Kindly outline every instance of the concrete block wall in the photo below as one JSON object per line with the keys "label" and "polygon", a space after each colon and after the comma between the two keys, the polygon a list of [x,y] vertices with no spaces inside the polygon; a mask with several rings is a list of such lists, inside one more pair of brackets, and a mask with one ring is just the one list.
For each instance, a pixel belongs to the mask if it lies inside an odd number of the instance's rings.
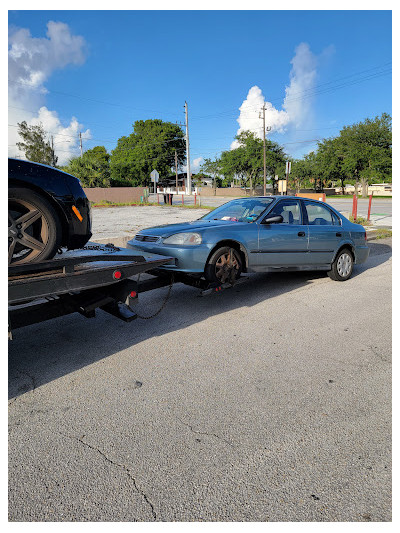
{"label": "concrete block wall", "polygon": [[89,200],[93,202],[99,203],[103,201],[107,201],[115,203],[139,203],[141,198],[145,193],[145,187],[120,187],[102,188],[96,187],[94,188],[84,188],[84,191]]}

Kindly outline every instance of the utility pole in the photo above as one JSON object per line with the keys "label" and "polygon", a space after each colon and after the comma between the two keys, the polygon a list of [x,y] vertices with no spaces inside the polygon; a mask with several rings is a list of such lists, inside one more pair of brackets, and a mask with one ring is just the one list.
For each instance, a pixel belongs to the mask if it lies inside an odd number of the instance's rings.
{"label": "utility pole", "polygon": [[177,157],[177,152],[175,149],[175,162],[176,178],[176,191],[178,195],[178,174]]}
{"label": "utility pole", "polygon": [[271,131],[271,127],[266,128],[265,121],[265,112],[266,108],[264,103],[262,110],[263,114],[262,116],[263,120],[263,160],[264,174],[263,191],[263,195],[266,196],[266,131]]}
{"label": "utility pole", "polygon": [[83,155],[82,141],[82,137],[81,132],[79,132],[80,146],[81,158]]}
{"label": "utility pole", "polygon": [[186,100],[185,102],[185,114],[186,136],[186,144],[187,166],[187,183],[188,193],[190,196],[192,191],[191,188],[191,181],[190,164],[190,160],[189,141],[189,137],[188,116],[188,106]]}
{"label": "utility pole", "polygon": [[51,137],[51,143],[52,157],[52,161],[53,167],[57,166],[55,165],[55,161],[54,144],[54,138],[52,134]]}
{"label": "utility pole", "polygon": [[266,196],[266,146],[265,119],[265,104],[264,102],[263,109],[263,161],[264,169],[263,167],[264,173],[264,180],[263,184],[264,186],[263,191],[263,195]]}

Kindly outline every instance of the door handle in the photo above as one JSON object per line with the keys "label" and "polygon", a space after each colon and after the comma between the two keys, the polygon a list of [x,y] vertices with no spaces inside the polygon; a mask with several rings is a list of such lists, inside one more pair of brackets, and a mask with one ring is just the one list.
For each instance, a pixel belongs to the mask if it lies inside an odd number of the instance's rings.
{"label": "door handle", "polygon": [[299,238],[300,237],[304,237],[305,236],[305,232],[301,231],[299,232],[298,233]]}
{"label": "door handle", "polygon": [[337,237],[341,237],[342,235],[342,233],[338,232],[336,234]]}

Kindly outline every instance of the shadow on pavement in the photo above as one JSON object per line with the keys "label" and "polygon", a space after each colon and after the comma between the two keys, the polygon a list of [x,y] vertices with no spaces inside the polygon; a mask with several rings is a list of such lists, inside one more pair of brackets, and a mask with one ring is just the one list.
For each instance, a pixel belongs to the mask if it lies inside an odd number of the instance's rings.
{"label": "shadow on pavement", "polygon": [[[19,329],[15,333],[14,340],[9,343],[9,399],[14,398],[86,366],[95,363],[116,353],[152,337],[161,337],[169,332],[179,330],[213,317],[237,309],[254,306],[262,301],[271,300],[280,295],[312,284],[313,279],[328,278],[325,272],[293,272],[291,273],[261,274],[252,274],[249,280],[231,289],[202,298],[196,289],[179,284],[174,286],[166,309],[153,320],[138,320],[126,324],[100,311],[94,320],[75,314]],[[391,252],[390,240],[386,239],[381,243],[370,243],[370,257],[364,265],[355,265],[353,277],[358,276],[365,271],[375,268],[389,259]],[[138,309],[139,314],[150,315],[160,307],[169,289],[163,288],[140,295]]]}

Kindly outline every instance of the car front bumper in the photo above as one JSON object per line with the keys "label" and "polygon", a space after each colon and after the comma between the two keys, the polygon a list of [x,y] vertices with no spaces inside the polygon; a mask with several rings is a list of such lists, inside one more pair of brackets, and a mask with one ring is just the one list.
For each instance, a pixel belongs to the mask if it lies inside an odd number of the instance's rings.
{"label": "car front bumper", "polygon": [[159,267],[164,270],[184,272],[190,274],[199,274],[204,273],[205,265],[212,249],[215,245],[203,243],[199,245],[183,246],[178,246],[139,242],[132,240],[127,243],[127,248],[135,250],[142,253],[156,254],[175,258],[174,261]]}

